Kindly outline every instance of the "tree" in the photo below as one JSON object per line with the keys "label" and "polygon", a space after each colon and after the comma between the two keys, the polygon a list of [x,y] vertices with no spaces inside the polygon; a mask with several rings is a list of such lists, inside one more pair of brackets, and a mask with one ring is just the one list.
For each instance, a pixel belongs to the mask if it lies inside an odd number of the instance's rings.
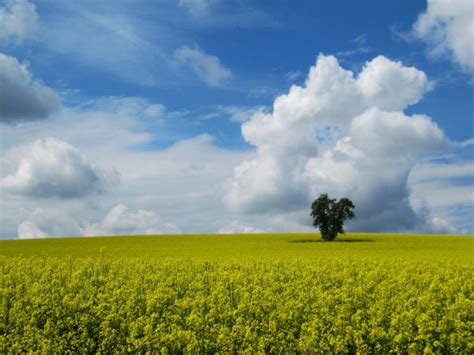
{"label": "tree", "polygon": [[353,219],[355,216],[354,210],[355,206],[351,200],[345,197],[336,202],[336,199],[330,199],[327,194],[322,194],[311,205],[311,215],[313,218],[313,227],[319,227],[322,238],[325,240],[331,241],[335,239],[338,233],[344,234],[343,224],[346,219]]}

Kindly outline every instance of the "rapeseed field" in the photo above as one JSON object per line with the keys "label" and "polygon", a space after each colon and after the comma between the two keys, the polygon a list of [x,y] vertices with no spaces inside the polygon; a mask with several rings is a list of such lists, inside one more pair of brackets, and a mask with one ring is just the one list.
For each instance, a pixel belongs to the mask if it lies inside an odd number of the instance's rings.
{"label": "rapeseed field", "polygon": [[441,353],[472,354],[474,350],[473,252],[474,240],[471,236],[443,236],[387,234],[348,234],[331,242],[322,242],[318,234],[257,234],[253,235],[173,235],[0,241],[0,353],[38,352],[43,353],[116,353],[282,353]]}

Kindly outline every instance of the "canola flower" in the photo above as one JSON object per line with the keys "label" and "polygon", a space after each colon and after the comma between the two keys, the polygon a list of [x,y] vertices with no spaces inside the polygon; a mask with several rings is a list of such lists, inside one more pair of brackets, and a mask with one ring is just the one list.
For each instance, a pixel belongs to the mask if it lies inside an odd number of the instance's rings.
{"label": "canola flower", "polygon": [[[122,254],[117,250],[107,255],[107,249],[90,249],[89,255],[59,257],[52,252],[52,247],[25,255],[10,250],[0,257],[1,272],[0,353],[47,352],[108,353],[112,352],[153,353],[364,353],[445,353],[470,354],[474,352],[473,267],[467,252],[449,251],[431,246],[426,255],[420,250],[418,259],[411,253],[386,249],[376,252],[376,244],[353,255],[318,253],[318,248],[339,248],[329,244],[319,245],[296,243],[301,252],[290,248],[291,256],[277,257],[292,239],[302,241],[296,237],[272,236],[265,245],[274,245],[274,250],[261,250],[262,258],[231,258],[242,253],[238,248],[239,236],[232,239],[237,248],[225,252],[217,246],[202,258],[179,258],[180,252],[169,251],[167,257],[147,255],[143,257]],[[316,250],[312,257],[304,253],[308,248]],[[187,246],[192,251],[197,239]],[[466,239],[464,247],[473,245]],[[343,248],[358,248],[349,244]]]}

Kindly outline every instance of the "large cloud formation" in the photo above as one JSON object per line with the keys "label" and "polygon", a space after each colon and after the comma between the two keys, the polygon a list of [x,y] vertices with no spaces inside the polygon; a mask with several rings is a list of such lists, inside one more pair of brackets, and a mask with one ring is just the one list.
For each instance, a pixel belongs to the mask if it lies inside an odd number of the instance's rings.
{"label": "large cloud formation", "polygon": [[271,113],[259,112],[241,126],[244,140],[256,147],[256,159],[244,161],[236,167],[226,200],[229,206],[239,211],[252,213],[281,212],[300,210],[305,212],[311,200],[324,192],[336,197],[347,196],[355,201],[358,218],[352,225],[353,229],[367,230],[407,230],[431,228],[427,215],[415,212],[411,206],[408,177],[418,158],[434,153],[445,146],[446,140],[443,133],[429,117],[422,115],[408,116],[402,112],[408,106],[418,102],[428,88],[428,80],[424,73],[412,67],[407,67],[379,56],[368,62],[357,76],[341,67],[335,57],[320,55],[309,73],[304,86],[293,85],[287,94],[277,97]]}
{"label": "large cloud formation", "polygon": [[3,191],[35,198],[76,198],[96,193],[101,193],[107,191],[109,185],[118,182],[118,172],[107,173],[89,163],[79,151],[70,144],[54,138],[39,139],[27,146],[21,154],[21,158],[15,172],[2,178],[0,184]]}
{"label": "large cloud formation", "polygon": [[451,55],[454,61],[459,64],[467,71],[474,72],[474,47],[473,43],[474,35],[474,4],[469,0],[428,0],[427,8],[425,12],[421,14],[414,26],[415,34],[426,41],[430,47],[430,54],[437,56],[447,53]]}
{"label": "large cloud formation", "polygon": [[35,119],[44,118],[50,115],[60,104],[60,100],[58,96],[54,91],[37,81],[33,79],[25,64],[20,64],[17,59],[0,53],[0,122],[12,122],[16,120]]}

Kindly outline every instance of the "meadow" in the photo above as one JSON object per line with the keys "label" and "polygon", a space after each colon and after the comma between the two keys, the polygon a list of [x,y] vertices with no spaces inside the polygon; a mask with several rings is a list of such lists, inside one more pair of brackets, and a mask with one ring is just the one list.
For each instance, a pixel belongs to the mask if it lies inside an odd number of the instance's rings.
{"label": "meadow", "polygon": [[331,242],[323,242],[318,234],[192,235],[137,236],[0,241],[0,353],[41,352],[57,352],[210,353],[418,353],[474,354],[473,250],[474,238],[470,236],[452,236],[350,233]]}

